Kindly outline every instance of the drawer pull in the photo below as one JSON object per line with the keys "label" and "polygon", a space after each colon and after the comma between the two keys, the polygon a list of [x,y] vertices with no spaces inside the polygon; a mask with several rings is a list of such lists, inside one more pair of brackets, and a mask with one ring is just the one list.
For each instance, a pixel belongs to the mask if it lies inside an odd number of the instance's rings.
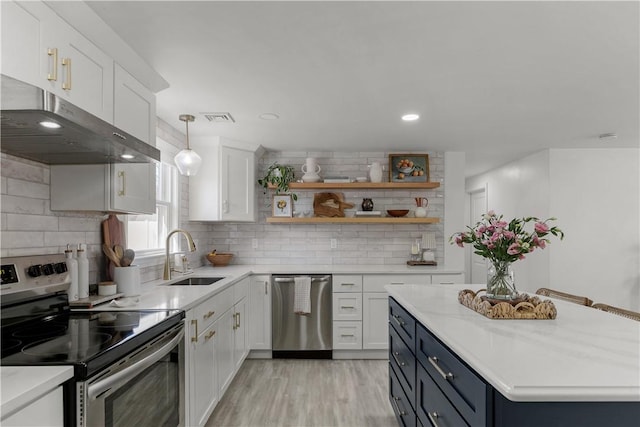
{"label": "drawer pull", "polygon": [[341,337],[353,337],[356,335],[352,334],[341,334]]}
{"label": "drawer pull", "polygon": [[434,357],[428,357],[429,362],[437,371],[443,378],[445,380],[449,380],[453,379],[454,375],[451,372],[445,373],[442,369],[438,364],[439,360],[437,357],[433,356]]}
{"label": "drawer pull", "polygon": [[406,415],[406,412],[400,409],[398,405],[398,401],[401,399],[398,397],[392,396],[392,403],[393,403],[397,413],[401,416],[401,417]]}
{"label": "drawer pull", "polygon": [[399,358],[398,359],[399,353],[397,352],[393,352],[392,355],[397,364],[402,367],[406,366],[407,365],[403,362],[401,362]]}
{"label": "drawer pull", "polygon": [[215,314],[215,311],[209,311],[209,312],[203,315],[203,319],[205,319],[205,320],[210,318],[211,317]]}
{"label": "drawer pull", "polygon": [[344,286],[355,286],[355,284],[353,283],[342,283],[339,285]]}
{"label": "drawer pull", "polygon": [[204,338],[205,338],[205,341],[207,341],[212,338],[215,335],[216,331],[214,330],[212,330],[206,334]]}
{"label": "drawer pull", "polygon": [[399,315],[395,315],[394,313],[393,317],[397,324],[402,327],[406,325],[406,324]]}
{"label": "drawer pull", "polygon": [[434,427],[438,427],[439,425],[436,420],[438,417],[439,419],[439,415],[436,411],[430,413],[428,412],[427,411],[427,415],[429,419],[429,420],[433,425]]}
{"label": "drawer pull", "polygon": [[339,308],[344,309],[355,309],[355,306],[342,306]]}

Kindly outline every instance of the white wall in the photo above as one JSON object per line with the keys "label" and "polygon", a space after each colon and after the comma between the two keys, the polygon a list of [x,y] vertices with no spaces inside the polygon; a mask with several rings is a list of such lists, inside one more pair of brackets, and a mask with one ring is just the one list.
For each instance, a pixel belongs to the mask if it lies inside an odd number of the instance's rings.
{"label": "white wall", "polygon": [[640,216],[639,149],[593,149],[589,150],[551,150],[550,167],[552,190],[550,194],[550,204],[553,214],[561,218],[571,218],[569,222],[561,221],[567,238],[561,244],[553,246],[550,259],[551,287],[564,288],[571,292],[581,292],[596,301],[640,310],[640,258],[639,220]]}
{"label": "white wall", "polygon": [[508,218],[532,215],[542,218],[557,217],[556,223],[566,234],[565,240],[554,239],[545,250],[530,254],[526,259],[515,263],[517,286],[520,291],[534,292],[538,287],[548,287],[587,296],[596,301],[636,310],[640,310],[640,232],[638,223],[640,216],[640,170],[638,149],[570,149],[543,151],[466,180],[467,192],[488,185],[488,207]]}
{"label": "white wall", "polygon": [[448,240],[451,235],[464,229],[465,223],[465,195],[464,190],[465,182],[464,177],[465,159],[465,153],[459,152],[445,152],[444,163],[445,168],[444,189],[444,209],[446,220],[444,226],[444,256],[447,268],[460,269],[465,269],[465,254],[460,248],[454,245],[448,244]]}

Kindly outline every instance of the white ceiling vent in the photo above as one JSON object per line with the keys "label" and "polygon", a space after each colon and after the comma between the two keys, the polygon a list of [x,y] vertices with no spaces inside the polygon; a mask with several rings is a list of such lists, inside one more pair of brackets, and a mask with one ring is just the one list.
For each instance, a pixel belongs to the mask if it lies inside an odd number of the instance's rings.
{"label": "white ceiling vent", "polygon": [[218,123],[234,123],[235,121],[231,114],[227,112],[214,112],[210,113],[201,113],[208,121]]}

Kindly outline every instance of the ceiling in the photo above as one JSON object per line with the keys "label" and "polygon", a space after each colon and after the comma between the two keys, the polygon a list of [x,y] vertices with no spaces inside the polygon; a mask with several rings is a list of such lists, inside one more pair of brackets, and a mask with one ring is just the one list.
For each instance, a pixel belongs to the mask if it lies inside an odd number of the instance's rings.
{"label": "ceiling", "polygon": [[[342,2],[92,1],[88,4],[171,85],[157,94],[158,116],[179,130],[185,129],[177,115],[187,113],[197,115],[189,135],[219,135],[240,141],[258,143],[270,150],[305,151],[382,151],[395,152],[462,151],[467,152],[467,177],[544,148],[639,147],[639,84],[639,2],[483,2]],[[230,112],[236,123],[211,123],[200,112]],[[417,122],[401,122],[400,115],[409,112],[421,114]],[[261,113],[277,113],[279,120],[262,120]],[[615,132],[619,137],[604,141],[599,134]]]}

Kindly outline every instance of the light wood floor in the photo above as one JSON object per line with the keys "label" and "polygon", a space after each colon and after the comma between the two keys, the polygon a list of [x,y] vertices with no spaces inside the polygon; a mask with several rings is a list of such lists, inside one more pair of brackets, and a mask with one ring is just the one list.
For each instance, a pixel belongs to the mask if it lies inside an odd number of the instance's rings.
{"label": "light wood floor", "polygon": [[300,427],[394,427],[398,425],[388,399],[388,360],[295,360],[287,359],[265,360],[251,360],[247,359],[207,423],[205,427],[261,427],[265,426]]}

